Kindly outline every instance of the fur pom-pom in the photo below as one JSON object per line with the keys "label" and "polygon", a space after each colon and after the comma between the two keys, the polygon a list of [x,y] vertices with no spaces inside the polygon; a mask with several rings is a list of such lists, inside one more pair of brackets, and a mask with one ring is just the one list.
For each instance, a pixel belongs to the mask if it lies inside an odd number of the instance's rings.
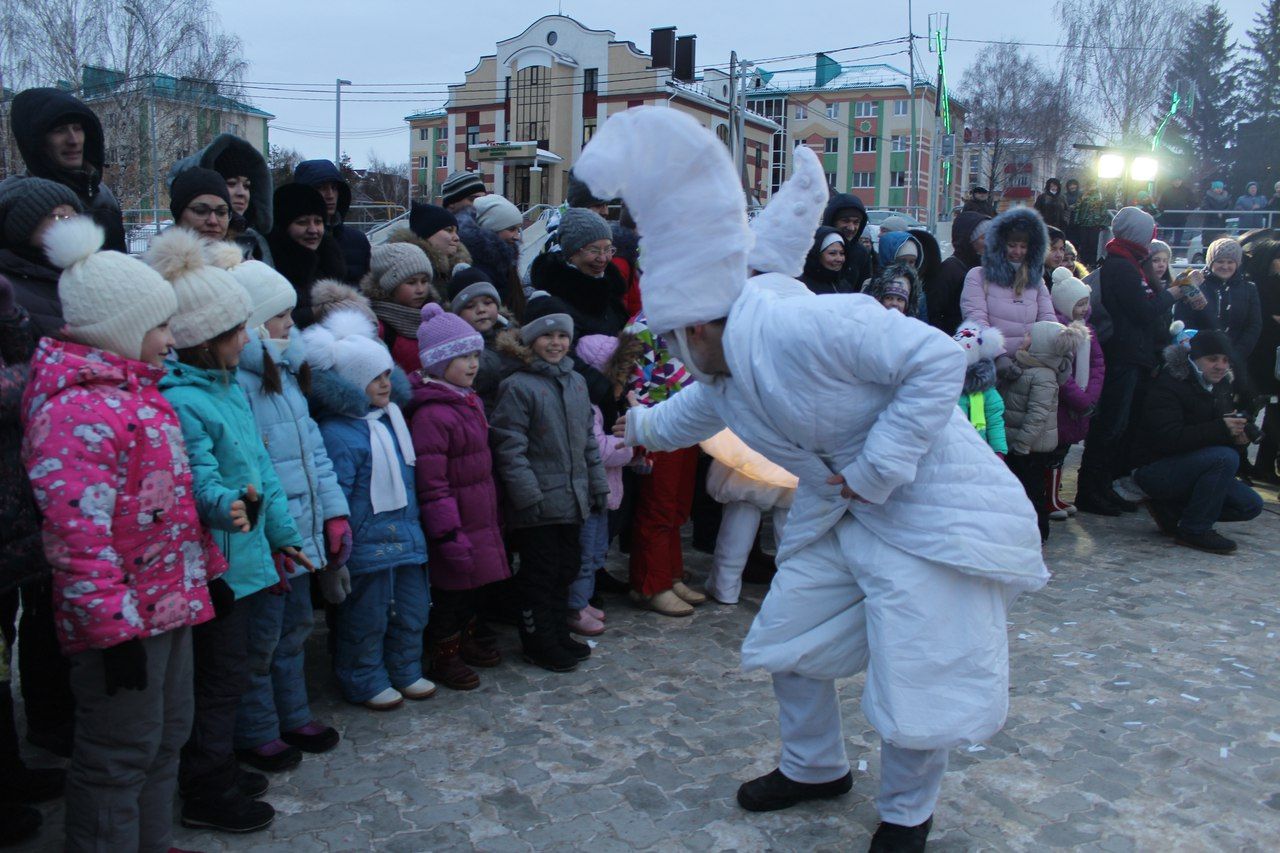
{"label": "fur pom-pom", "polygon": [[1005,339],[1002,332],[996,327],[983,328],[981,335],[981,340],[979,348],[979,354],[982,359],[993,360],[1005,351]]}
{"label": "fur pom-pom", "polygon": [[173,282],[180,277],[197,270],[207,265],[205,254],[205,241],[192,231],[179,227],[173,227],[154,238],[144,260],[166,280]]}
{"label": "fur pom-pom", "polygon": [[377,328],[375,323],[358,311],[349,309],[342,309],[328,315],[323,324],[337,340],[358,336],[377,340]]}
{"label": "fur pom-pom", "polygon": [[1185,323],[1180,320],[1174,320],[1169,327],[1169,333],[1172,338],[1177,338],[1185,329]]}
{"label": "fur pom-pom", "polygon": [[102,227],[85,215],[55,223],[45,234],[43,239],[47,259],[58,268],[65,269],[88,258],[101,249],[105,241],[105,233]]}
{"label": "fur pom-pom", "polygon": [[241,250],[235,243],[224,241],[206,241],[204,248],[205,259],[207,264],[226,270],[232,269],[244,261],[244,256]]}
{"label": "fur pom-pom", "polygon": [[315,324],[302,331],[302,335],[306,351],[307,362],[314,368],[321,370],[328,370],[334,367],[336,358],[335,347],[337,340],[331,331],[323,325]]}
{"label": "fur pom-pom", "polygon": [[368,299],[353,287],[335,279],[322,279],[313,284],[311,290],[311,302],[313,315],[317,323],[323,322],[330,314],[342,310],[354,310],[363,314],[373,322],[375,318]]}

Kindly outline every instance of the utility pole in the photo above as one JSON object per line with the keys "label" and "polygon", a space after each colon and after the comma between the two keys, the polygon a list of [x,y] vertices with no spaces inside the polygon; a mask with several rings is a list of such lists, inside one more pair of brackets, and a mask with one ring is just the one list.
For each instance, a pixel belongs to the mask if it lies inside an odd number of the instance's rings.
{"label": "utility pole", "polygon": [[[940,212],[941,192],[943,185],[950,186],[950,161],[943,167],[944,143],[952,146],[948,157],[954,157],[954,140],[951,127],[948,89],[945,74],[944,56],[947,45],[949,25],[949,13],[932,13],[930,17],[929,27],[930,51],[938,53],[937,83],[935,93],[934,128],[931,149],[928,214],[927,224],[931,231],[935,229]],[[947,180],[941,180],[945,168]]]}
{"label": "utility pole", "polygon": [[737,117],[738,101],[737,93],[738,71],[738,61],[736,51],[731,51],[729,67],[729,80],[727,116],[728,133],[727,137],[728,147],[736,169],[741,176],[742,167],[739,152],[740,142],[737,135],[738,129]]}
{"label": "utility pole", "polygon": [[335,166],[340,166],[341,154],[341,87],[345,85],[352,85],[351,81],[338,78],[335,84],[335,147],[334,162]]}
{"label": "utility pole", "polygon": [[910,170],[908,188],[906,198],[908,209],[913,215],[918,206],[918,152],[915,73],[914,68],[914,39],[912,13],[912,1],[908,0],[908,39],[911,143],[909,156],[910,160]]}
{"label": "utility pole", "polygon": [[751,62],[743,61],[739,66],[741,77],[737,89],[740,100],[737,115],[737,128],[738,150],[740,154],[739,173],[744,190],[750,186],[747,175],[747,142],[745,120],[747,98],[747,90],[746,79],[748,69],[755,66]]}

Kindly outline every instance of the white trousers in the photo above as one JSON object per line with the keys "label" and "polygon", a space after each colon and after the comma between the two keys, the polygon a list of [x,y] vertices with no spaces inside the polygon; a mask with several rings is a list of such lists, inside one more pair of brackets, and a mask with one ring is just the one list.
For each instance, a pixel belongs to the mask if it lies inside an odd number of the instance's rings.
{"label": "white trousers", "polygon": [[[771,678],[778,703],[782,749],[779,770],[790,779],[806,783],[830,782],[843,776],[850,770],[845,748],[837,691],[833,680],[815,679],[792,673],[775,673]],[[897,747],[882,739],[880,788],[876,803],[881,820],[899,825],[914,826],[923,822],[933,813],[948,760],[947,749],[914,750]]]}
{"label": "white trousers", "polygon": [[[762,512],[755,504],[743,501],[733,501],[724,505],[711,569],[706,585],[707,593],[717,601],[727,604],[737,603],[740,597],[743,572],[760,526]],[[774,507],[773,514],[775,537],[780,540],[788,512],[786,508]]]}

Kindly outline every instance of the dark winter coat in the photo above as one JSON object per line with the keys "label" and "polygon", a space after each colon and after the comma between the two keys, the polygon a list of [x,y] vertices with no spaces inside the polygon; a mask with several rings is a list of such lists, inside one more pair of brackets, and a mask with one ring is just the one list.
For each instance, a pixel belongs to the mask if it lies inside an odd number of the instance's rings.
{"label": "dark winter coat", "polygon": [[1219,211],[1225,211],[1231,209],[1232,205],[1232,201],[1229,195],[1225,190],[1218,192],[1211,190],[1205,193],[1200,206],[1202,210]]}
{"label": "dark winter coat", "polygon": [[1238,371],[1247,363],[1258,342],[1262,328],[1262,311],[1257,289],[1245,276],[1242,269],[1238,269],[1232,278],[1224,282],[1211,273],[1206,274],[1201,290],[1207,301],[1206,307],[1199,311],[1193,310],[1187,302],[1178,303],[1174,313],[1175,318],[1184,322],[1188,328],[1200,330],[1216,329],[1226,333],[1231,342],[1233,351],[1233,365]]}
{"label": "dark winter coat", "polygon": [[[1184,183],[1181,187],[1168,187],[1160,197],[1159,206],[1166,211],[1186,211],[1195,209],[1196,205],[1195,194],[1191,187]],[[1186,214],[1175,214],[1175,216],[1181,217],[1180,221],[1185,220]]]}
{"label": "dark winter coat", "polygon": [[845,247],[846,256],[839,293],[857,293],[864,282],[873,275],[873,265],[871,253],[861,245],[860,238],[868,222],[867,212],[864,203],[855,195],[848,193],[837,193],[831,197],[822,217],[821,225],[834,228],[841,210],[854,209],[861,214],[862,224],[852,240],[846,240]]}
{"label": "dark winter coat", "polygon": [[510,375],[524,366],[524,362],[511,354],[520,346],[517,329],[509,327],[496,326],[483,336],[486,348],[481,352],[479,368],[473,384],[473,389],[481,399],[486,417],[491,419],[501,382]]}
{"label": "dark winter coat", "polygon": [[969,270],[979,265],[981,261],[971,242],[973,232],[981,222],[989,218],[986,214],[974,211],[958,213],[953,222],[951,240],[954,253],[941,264],[936,275],[925,282],[924,287],[928,308],[930,325],[940,329],[952,336],[962,321],[960,298],[966,276]]}
{"label": "dark winter coat", "polygon": [[462,393],[435,379],[423,379],[412,377],[413,399],[404,411],[410,422],[416,458],[414,473],[421,523],[428,541],[432,587],[466,591],[504,579],[510,575],[503,543],[487,421],[479,397],[474,393]]}
{"label": "dark winter coat", "polygon": [[1058,185],[1056,179],[1051,179],[1046,182],[1044,190],[1036,199],[1034,206],[1048,226],[1064,229],[1068,226],[1067,207],[1059,186],[1057,193],[1052,195],[1049,191],[1050,185]]}
{"label": "dark winter coat", "polygon": [[248,166],[246,176],[250,183],[250,203],[243,217],[248,228],[234,240],[246,254],[246,258],[253,258],[271,264],[272,258],[266,235],[271,231],[273,223],[273,181],[270,169],[265,159],[252,144],[232,134],[224,133],[214,138],[204,149],[174,163],[169,172],[168,181],[170,185],[181,172],[198,167],[215,170],[215,162],[226,152],[233,152],[237,158]]}
{"label": "dark winter coat", "polygon": [[607,508],[609,487],[593,432],[593,413],[583,379],[573,370],[573,359],[567,357],[555,365],[529,355],[526,366],[503,381],[491,425],[495,460],[509,506],[508,521],[513,528],[582,523],[593,510]]}
{"label": "dark winter coat", "polygon": [[1280,240],[1263,232],[1255,239],[1260,242],[1245,247],[1248,273],[1256,283],[1261,311],[1261,329],[1257,343],[1249,359],[1249,374],[1255,390],[1260,395],[1275,395],[1280,392],[1280,383],[1275,376],[1276,352],[1280,345],[1280,323],[1272,318],[1280,315],[1280,275],[1270,272],[1272,259],[1280,257]]}
{"label": "dark winter coat", "polygon": [[313,322],[311,303],[311,286],[323,278],[343,280],[347,279],[341,248],[327,230],[316,250],[310,250],[293,240],[287,233],[288,223],[277,223],[267,238],[276,271],[290,281],[299,296],[292,315],[298,327],[304,328]]}
{"label": "dark winter coat", "polygon": [[339,194],[335,215],[326,225],[326,234],[331,236],[340,248],[345,270],[345,280],[356,285],[369,269],[371,257],[371,246],[366,235],[358,229],[343,223],[352,201],[351,187],[334,163],[328,160],[308,160],[300,163],[295,167],[294,176],[295,181],[316,188],[323,184],[331,182],[338,184]]}
{"label": "dark winter coat", "polygon": [[1134,453],[1137,466],[1215,446],[1237,447],[1223,419],[1234,410],[1231,374],[1210,390],[1205,389],[1194,367],[1188,349],[1173,344],[1164,350],[1164,367],[1147,392],[1140,421],[1141,442],[1135,443]]}
{"label": "dark winter coat", "polygon": [[25,309],[30,318],[35,337],[48,337],[63,339],[61,331],[65,324],[62,307],[58,293],[58,284],[61,271],[47,262],[42,252],[38,253],[34,248],[18,247],[9,249],[0,249],[0,274],[8,278],[12,285],[16,302]]}
{"label": "dark winter coat", "polygon": [[983,214],[989,218],[993,218],[999,214],[994,203],[989,198],[985,201],[981,201],[971,198],[964,203],[962,208],[962,212],[974,212]]}
{"label": "dark winter coat", "polygon": [[[13,100],[11,108],[11,128],[29,175],[49,179],[65,185],[75,192],[84,208],[105,231],[104,249],[126,252],[126,245],[122,212],[118,201],[109,188],[101,183],[105,157],[104,135],[100,121],[89,107],[69,93],[54,88],[37,88],[20,92]],[[78,120],[84,131],[84,166],[78,170],[67,170],[51,161],[45,151],[45,135],[55,127],[70,120]]]}
{"label": "dark winter coat", "polygon": [[[31,360],[35,352],[37,339],[27,314],[19,304],[13,314],[0,317],[0,595],[29,581],[48,575],[50,569],[44,557],[40,520],[26,468],[21,457],[23,434],[21,421],[22,399],[27,386]],[[0,288],[7,287],[0,278]]]}
{"label": "dark winter coat", "polygon": [[1133,260],[1113,250],[1114,239],[1108,246],[1108,253],[1099,270],[1102,303],[1111,322],[1112,332],[1104,341],[1103,346],[1108,367],[1113,369],[1119,364],[1128,364],[1148,368],[1154,367],[1156,347],[1153,332],[1158,317],[1173,306],[1175,299],[1167,289],[1153,295],[1147,286],[1140,266]]}
{"label": "dark winter coat", "polygon": [[498,291],[504,305],[519,319],[523,319],[526,297],[517,266],[518,250],[505,241],[499,239],[496,232],[480,226],[468,210],[456,214],[459,236],[472,258],[472,264],[490,280]]}
{"label": "dark winter coat", "polygon": [[806,257],[802,274],[799,278],[812,292],[819,295],[841,293],[840,287],[845,269],[834,271],[826,269],[821,262],[821,247],[824,240],[830,235],[839,233],[835,228],[828,226],[820,226],[815,233],[814,241]]}

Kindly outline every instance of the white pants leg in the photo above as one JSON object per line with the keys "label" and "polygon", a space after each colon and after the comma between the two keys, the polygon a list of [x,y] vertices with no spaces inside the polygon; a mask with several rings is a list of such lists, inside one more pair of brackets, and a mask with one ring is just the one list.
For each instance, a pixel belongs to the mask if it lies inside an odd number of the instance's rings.
{"label": "white pants leg", "polygon": [[761,512],[756,506],[747,502],[735,501],[724,505],[712,566],[707,583],[707,592],[716,600],[726,604],[739,602],[743,572],[760,524]]}
{"label": "white pants leg", "polygon": [[779,704],[779,717],[782,748],[779,768],[786,777],[798,782],[814,784],[835,781],[850,771],[845,751],[838,697],[833,680],[814,679],[793,673],[775,673],[772,677],[776,697]]}
{"label": "white pants leg", "polygon": [[948,751],[944,749],[920,750],[903,749],[882,740],[881,749],[881,773],[880,790],[875,802],[882,821],[907,826],[915,826],[925,821],[933,813],[948,762]]}

